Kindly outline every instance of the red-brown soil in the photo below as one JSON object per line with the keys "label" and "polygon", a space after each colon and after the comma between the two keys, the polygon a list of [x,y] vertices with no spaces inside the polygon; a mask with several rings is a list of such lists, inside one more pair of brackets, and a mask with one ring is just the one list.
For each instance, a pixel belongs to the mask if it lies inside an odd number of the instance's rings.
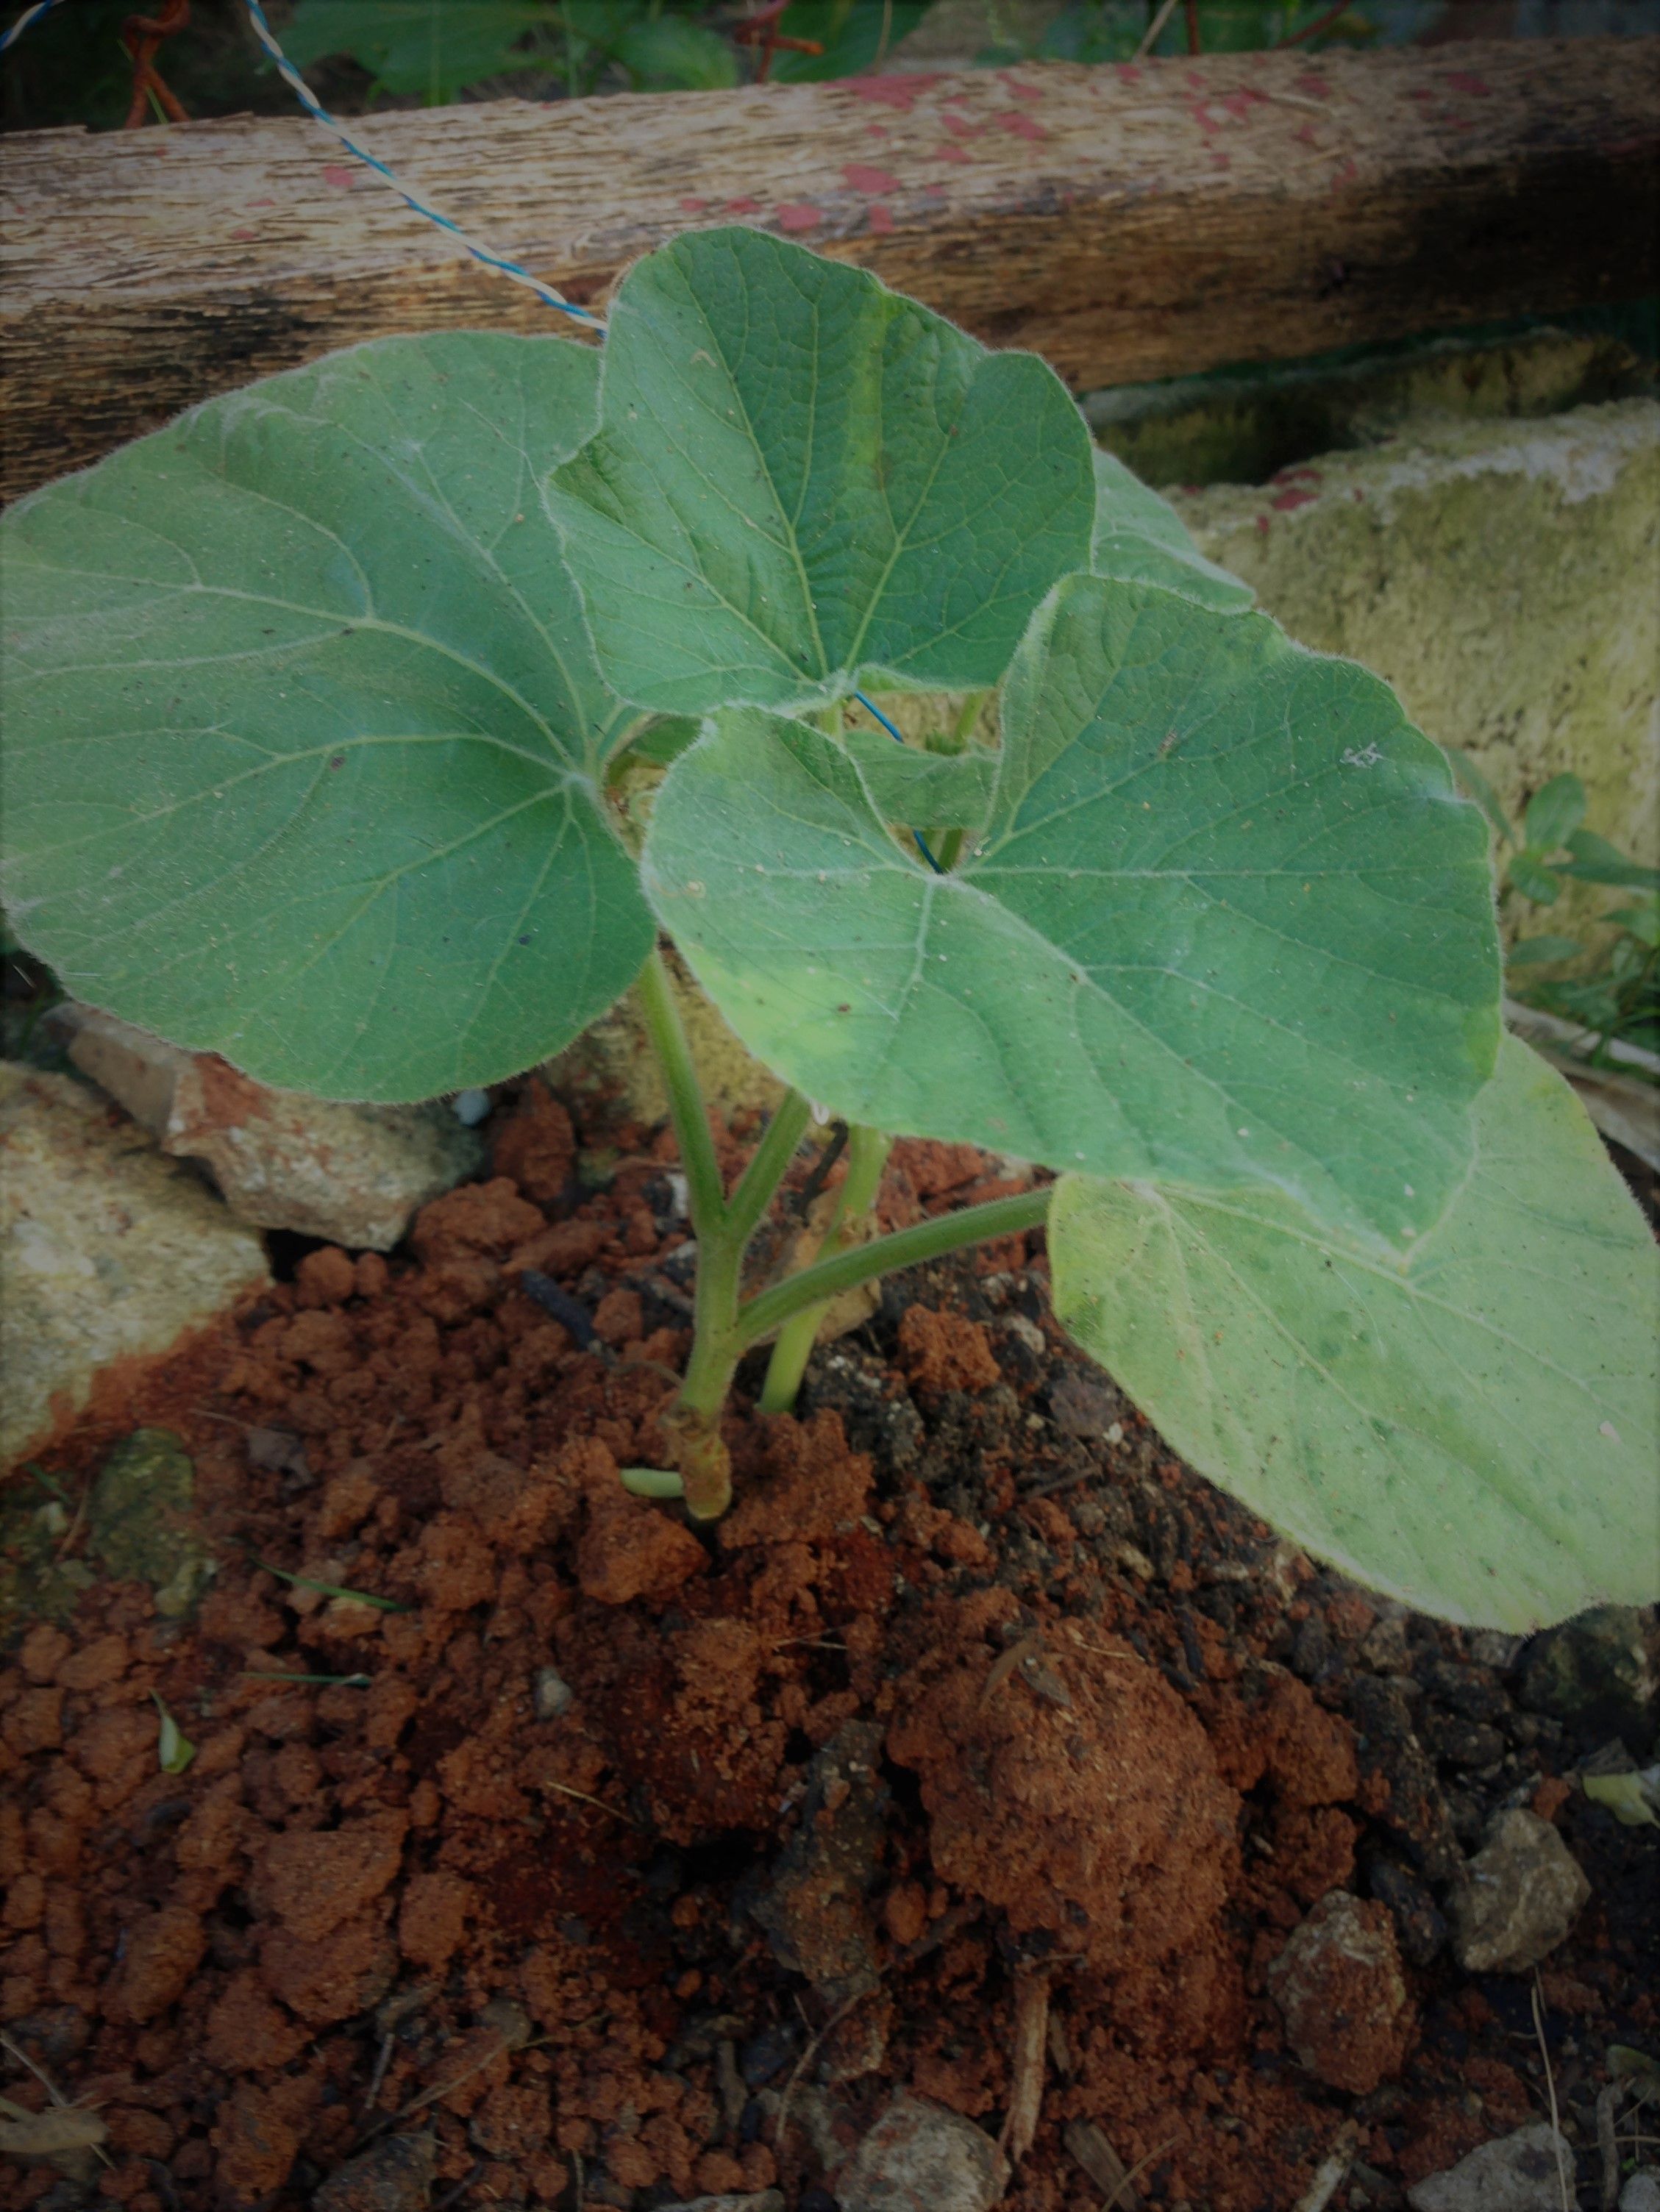
{"label": "red-brown soil", "polygon": [[[1548,1778],[1570,1760],[1560,1729],[1523,1717],[1475,1780],[1456,1747],[1438,1765],[1398,1717],[1403,1698],[1499,1688],[1456,1630],[1395,1620],[1396,1657],[1364,1657],[1376,1612],[1182,1469],[1106,1379],[1065,1348],[1047,1314],[1041,1238],[890,1284],[868,1327],[816,1358],[800,1419],[730,1418],[739,1503],[712,1534],[622,1492],[616,1469],[660,1457],[656,1415],[686,1347],[687,1285],[662,1136],[630,1129],[605,1187],[584,1197],[565,1110],[534,1087],[498,1126],[495,1178],[429,1206],[400,1256],[309,1252],[289,1282],[60,1441],[46,1470],[72,1492],[135,1425],[174,1429],[195,1458],[199,1519],[221,1569],[192,1620],[159,1620],[145,1586],[97,1584],[67,1625],[29,1628],[0,1688],[0,1864],[5,1892],[0,2019],[66,2094],[100,2108],[113,2161],[89,2192],[145,2212],[265,2212],[300,2204],[376,2134],[433,2134],[435,2202],[639,2207],[781,2183],[791,2208],[827,2212],[826,2171],[898,2083],[996,2127],[1008,2101],[1016,1978],[1047,1970],[1053,2021],[1038,2139],[1006,2200],[1020,2212],[1095,2212],[1102,2195],[1064,2145],[1068,2122],[1093,2121],[1130,2166],[1139,2202],[1201,2212],[1287,2212],[1347,2121],[1370,2181],[1337,2203],[1398,2203],[1401,2185],[1544,2109],[1526,1985],[1459,1975],[1435,1935],[1434,1894],[1493,1802],[1519,1787],[1567,1826],[1596,1895],[1542,1978],[1564,2113],[1587,2130],[1606,2041],[1651,2042],[1660,2021],[1635,1961],[1648,1924],[1620,1832]],[[1268,1972],[1311,1905],[1349,1887],[1368,1928],[1402,1929],[1407,2011],[1362,2051],[1327,2053],[1333,2079],[1388,2077],[1365,2096],[1334,2087],[1289,2047]],[[983,1191],[988,1164],[963,1147],[899,1146],[883,1201],[895,1221]],[[47,2166],[0,2167],[0,2209],[84,2201]],[[521,1285],[527,1267],[556,1281],[593,1317],[588,1350]],[[155,1694],[198,1747],[184,1775],[158,1771]],[[46,2092],[14,2067],[4,2094],[35,2109]],[[285,1583],[269,1566],[397,1607]]]}

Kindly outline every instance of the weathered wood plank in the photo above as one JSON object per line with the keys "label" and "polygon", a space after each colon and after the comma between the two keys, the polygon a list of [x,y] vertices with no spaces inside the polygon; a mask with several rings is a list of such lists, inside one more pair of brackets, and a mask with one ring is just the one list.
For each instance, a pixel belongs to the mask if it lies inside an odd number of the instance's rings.
{"label": "weathered wood plank", "polygon": [[[1079,387],[1308,352],[1434,327],[1635,295],[1655,286],[1660,40],[1611,39],[1324,55],[1251,55],[1099,69],[1057,66],[537,106],[514,101],[381,117],[363,126],[367,141],[464,224],[580,299],[596,301],[630,258],[688,226],[734,217],[783,231],[869,266],[994,343],[1036,348]],[[256,375],[377,333],[472,323],[540,330],[560,325],[530,295],[481,271],[299,118],[213,122],[127,134],[38,133],[4,141],[3,338],[9,421],[0,487],[13,494],[88,459],[183,406]]]}

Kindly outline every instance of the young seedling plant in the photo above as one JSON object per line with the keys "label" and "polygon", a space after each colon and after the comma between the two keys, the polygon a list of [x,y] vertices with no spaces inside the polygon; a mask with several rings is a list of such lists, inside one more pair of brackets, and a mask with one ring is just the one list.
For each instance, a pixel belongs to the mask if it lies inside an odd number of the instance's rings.
{"label": "young seedling plant", "polygon": [[[694,1344],[665,1429],[690,1512],[718,1516],[731,1491],[720,1419],[741,1357],[773,1340],[763,1407],[790,1405],[825,1301],[880,1274],[1019,1230],[1046,1229],[1056,1315],[1192,1463],[1310,1550],[1371,1584],[1452,1619],[1520,1629],[1659,1589],[1652,1240],[1569,1089],[1502,1029],[1486,826],[1384,684],[1355,665],[1299,649],[1195,551],[1171,510],[1097,451],[1064,387],[1038,359],[992,351],[866,275],[750,229],[690,234],[635,265],[618,289],[603,352],[556,338],[470,332],[370,343],[217,400],[14,509],[4,525],[9,653],[4,895],[15,929],[77,995],[275,1084],[355,1100],[410,1101],[504,1079],[559,1051],[631,988],[663,1067],[698,1246]],[[662,949],[665,939],[786,1093],[735,1189],[724,1188]],[[863,1223],[895,1134],[976,1143],[1054,1171],[1037,1188],[871,1239]],[[813,1264],[750,1292],[744,1257],[816,1109],[852,1131],[840,1213]],[[642,838],[614,795],[621,767],[666,763]],[[932,743],[896,743],[882,723],[908,718]]]}

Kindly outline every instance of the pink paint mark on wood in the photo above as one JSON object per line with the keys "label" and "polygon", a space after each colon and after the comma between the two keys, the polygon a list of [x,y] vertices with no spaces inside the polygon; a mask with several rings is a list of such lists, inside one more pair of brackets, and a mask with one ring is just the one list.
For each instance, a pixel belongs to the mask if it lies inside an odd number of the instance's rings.
{"label": "pink paint mark on wood", "polygon": [[895,219],[890,210],[879,203],[872,204],[867,211],[867,229],[873,234],[885,234],[893,232],[896,227]]}
{"label": "pink paint mark on wood", "polygon": [[751,198],[739,198],[728,202],[724,211],[730,216],[748,215],[760,212],[761,204]]}
{"label": "pink paint mark on wood", "polygon": [[[1274,509],[1282,512],[1290,512],[1315,501],[1317,495],[1312,491],[1292,488],[1276,495],[1270,503]],[[1259,519],[1259,526],[1266,527],[1266,519]]]}
{"label": "pink paint mark on wood", "polygon": [[780,228],[788,233],[800,233],[812,230],[824,221],[823,210],[809,204],[783,204],[775,210],[775,219]]}
{"label": "pink paint mark on wood", "polygon": [[1304,121],[1293,134],[1295,140],[1304,144],[1313,145],[1316,142],[1315,129],[1311,123]]}
{"label": "pink paint mark on wood", "polygon": [[331,163],[324,167],[322,173],[324,182],[335,188],[344,190],[354,189],[361,172],[341,164]]}
{"label": "pink paint mark on wood", "polygon": [[849,88],[860,98],[885,105],[903,112],[910,112],[918,96],[945,80],[939,73],[922,73],[855,77],[848,81]]}
{"label": "pink paint mark on wood", "polygon": [[1293,80],[1295,88],[1307,96],[1323,100],[1331,97],[1331,88],[1328,81],[1316,74],[1304,73]]}
{"label": "pink paint mark on wood", "polygon": [[1242,87],[1225,97],[1220,103],[1224,110],[1238,119],[1244,120],[1256,105],[1268,105],[1267,96],[1254,87]]}
{"label": "pink paint mark on wood", "polygon": [[971,157],[958,145],[947,143],[936,149],[924,158],[933,161],[944,161],[963,166],[971,166]]}
{"label": "pink paint mark on wood", "polygon": [[269,198],[255,198],[247,204],[250,211],[274,207],[277,204],[275,199]]}
{"label": "pink paint mark on wood", "polygon": [[1213,171],[1225,171],[1230,169],[1231,165],[1231,155],[1225,151],[1213,149],[1210,155],[1210,166]]}
{"label": "pink paint mark on wood", "polygon": [[1453,112],[1449,112],[1442,119],[1444,127],[1461,133],[1470,131],[1476,127],[1473,119]]}
{"label": "pink paint mark on wood", "polygon": [[1130,82],[1136,82],[1140,81],[1143,73],[1140,68],[1133,63],[1128,63],[1118,65],[1118,73],[1123,81]]}
{"label": "pink paint mark on wood", "polygon": [[1332,173],[1329,189],[1335,193],[1342,185],[1353,181],[1358,174],[1357,164],[1352,156],[1345,155],[1337,164]]}
{"label": "pink paint mark on wood", "polygon": [[941,114],[941,120],[944,125],[954,137],[963,139],[972,139],[982,135],[988,125],[973,124],[965,117],[954,110],[944,110]]}
{"label": "pink paint mark on wood", "polygon": [[853,190],[872,194],[879,194],[902,189],[901,181],[885,169],[860,163],[850,163],[843,166],[842,173],[848,185]]}
{"label": "pink paint mark on wood", "polygon": [[255,229],[246,228],[240,228],[232,230],[228,234],[231,240],[240,242],[253,241],[258,234]]}
{"label": "pink paint mark on wood", "polygon": [[708,202],[702,198],[690,197],[681,198],[678,205],[683,211],[691,214],[699,214],[704,212],[708,206]]}
{"label": "pink paint mark on wood", "polygon": [[1204,136],[1208,137],[1215,135],[1221,127],[1205,105],[1198,103],[1190,109],[1191,118]]}
{"label": "pink paint mark on wood", "polygon": [[1276,483],[1290,483],[1300,481],[1323,482],[1323,471],[1311,465],[1296,465],[1276,471],[1271,480]]}
{"label": "pink paint mark on wood", "polygon": [[1018,78],[1009,70],[1000,70],[997,73],[1012,97],[1031,102],[1041,101],[1046,96],[1041,88]]}
{"label": "pink paint mark on wood", "polygon": [[891,135],[889,126],[876,123],[869,123],[865,127],[866,135],[879,139],[885,139]]}
{"label": "pink paint mark on wood", "polygon": [[1023,111],[1007,110],[998,112],[993,119],[1011,134],[1032,142],[1045,140],[1049,135],[1045,127]]}
{"label": "pink paint mark on wood", "polygon": [[1486,97],[1491,95],[1491,87],[1482,76],[1466,71],[1451,71],[1447,74],[1446,82],[1458,93],[1475,97]]}
{"label": "pink paint mark on wood", "polygon": [[1270,519],[1268,515],[1259,514],[1255,520],[1255,526],[1258,534],[1265,536],[1270,532]]}

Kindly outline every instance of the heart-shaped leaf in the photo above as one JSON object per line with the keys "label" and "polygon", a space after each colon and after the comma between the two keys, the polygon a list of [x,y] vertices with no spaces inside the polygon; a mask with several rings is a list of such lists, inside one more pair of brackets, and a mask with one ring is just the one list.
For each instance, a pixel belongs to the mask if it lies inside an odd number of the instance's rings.
{"label": "heart-shaped leaf", "polygon": [[1660,1595],[1660,1520],[1654,1509],[1660,1392],[1654,1352],[1660,1268],[1647,1227],[1568,1085],[1517,1041],[1508,1040],[1475,1110],[1475,1153],[1469,1178],[1402,1269],[1333,1236],[1280,1194],[1231,1197],[1068,1176],[1058,1185],[1048,1225],[1056,1313],[1192,1464],[1318,1556],[1420,1608],[1464,1621],[1524,1632],[1605,1601],[1643,1605]]}
{"label": "heart-shaped leaf", "polygon": [[1090,565],[1093,574],[1116,580],[1157,584],[1220,612],[1244,611],[1254,605],[1255,594],[1250,585],[1202,556],[1174,509],[1111,453],[1098,447],[1094,458],[1097,487],[1097,505]]}
{"label": "heart-shaped leaf", "polygon": [[690,234],[635,264],[609,318],[599,434],[551,480],[547,493],[580,580],[603,670],[623,696],[662,711],[697,714],[734,702],[793,708],[845,695],[858,684],[966,691],[998,682],[1033,608],[1059,576],[1087,565],[1094,498],[1090,439],[1073,400],[1047,366],[1023,353],[994,353],[866,274],[745,228]]}
{"label": "heart-shaped leaf", "polygon": [[590,350],[562,339],[457,334],[365,345],[219,400],[13,509],[3,523],[9,716],[4,896],[20,933],[77,994],[187,1046],[214,1048],[265,1080],[327,1096],[406,1100],[505,1077],[565,1044],[626,988],[651,943],[634,868],[605,821],[599,793],[605,755],[631,718],[602,685],[538,482],[593,428],[597,364]]}
{"label": "heart-shaped leaf", "polygon": [[1483,821],[1455,794],[1444,757],[1408,724],[1388,688],[1354,665],[1302,651],[1260,616],[1216,616],[1166,592],[1077,576],[1058,588],[1024,642],[1005,691],[1000,779],[988,827],[958,871],[939,878],[902,851],[870,809],[854,761],[817,729],[747,712],[728,714],[675,765],[659,793],[643,863],[648,897],[743,1042],[790,1082],[854,1122],[991,1146],[1098,1175],[1155,1176],[1225,1188],[1276,1184],[1324,1217],[1400,1244],[1435,1220],[1468,1161],[1468,1109],[1498,1048],[1499,978]]}

